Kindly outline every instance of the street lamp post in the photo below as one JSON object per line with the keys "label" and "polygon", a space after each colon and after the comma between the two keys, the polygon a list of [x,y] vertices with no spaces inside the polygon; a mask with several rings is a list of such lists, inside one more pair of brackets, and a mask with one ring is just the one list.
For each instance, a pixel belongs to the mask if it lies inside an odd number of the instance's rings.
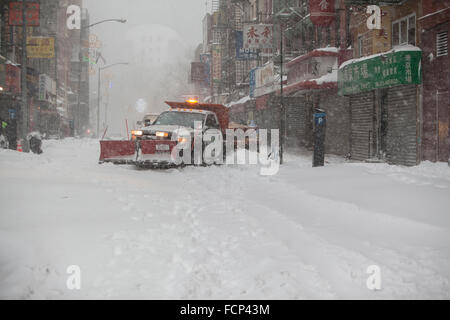
{"label": "street lamp post", "polygon": [[101,72],[106,69],[119,65],[128,65],[128,63],[126,62],[119,62],[121,63],[116,63],[102,67],[99,68],[98,82],[98,86],[97,107],[97,135],[100,139],[100,114],[101,104],[100,106],[101,98]]}
{"label": "street lamp post", "polygon": [[27,95],[28,95],[27,84],[27,45],[27,26],[28,22],[27,11],[27,0],[22,0],[22,47],[21,80],[21,115],[20,130],[19,139],[22,139],[22,143],[25,152],[28,152],[29,147],[28,144],[27,137],[29,129],[29,115]]}
{"label": "street lamp post", "polygon": [[281,103],[280,113],[280,164],[284,164],[284,156],[285,134],[285,124],[286,112],[284,104],[284,85],[283,81],[284,79],[283,70],[284,58],[283,45],[284,47],[283,38],[283,26],[284,25],[280,24],[280,61],[281,59],[280,66],[280,105]]}
{"label": "street lamp post", "polygon": [[75,113],[74,111],[74,130],[77,134],[78,132],[78,127],[77,129],[79,119],[81,114],[81,87],[82,67],[83,61],[82,44],[82,40],[83,30],[85,30],[97,25],[108,22],[116,22],[124,24],[128,21],[124,19],[106,19],[80,28],[79,59],[78,86],[77,109]]}
{"label": "street lamp post", "polygon": [[294,14],[301,18],[305,18],[302,16],[292,8],[287,8],[287,10],[283,10],[276,15],[280,22],[279,24],[280,28],[280,132],[280,164],[284,164],[284,154],[286,135],[286,109],[284,103],[284,40],[284,27],[285,27],[283,23],[287,23],[291,19]]}
{"label": "street lamp post", "polygon": [[284,38],[283,28],[284,29],[283,21],[287,21],[290,18],[291,14],[283,13],[279,13],[277,16],[281,21],[279,25],[280,27],[280,164],[284,164],[284,154],[286,135],[286,111],[284,103]]}

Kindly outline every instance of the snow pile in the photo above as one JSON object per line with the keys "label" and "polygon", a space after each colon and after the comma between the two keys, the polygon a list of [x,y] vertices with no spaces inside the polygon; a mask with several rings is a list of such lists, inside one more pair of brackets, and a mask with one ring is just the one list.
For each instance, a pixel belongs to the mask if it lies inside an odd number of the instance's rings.
{"label": "snow pile", "polygon": [[[140,171],[128,166],[98,165],[99,142],[88,140],[45,141],[43,156],[0,150],[0,190],[2,208],[0,218],[0,298],[51,299],[97,298],[198,299],[267,299],[353,298],[374,299],[399,298],[450,298],[450,224],[449,209],[450,169],[446,164],[426,164],[413,168],[394,167],[383,164],[349,163],[339,157],[328,157],[326,167],[311,169],[311,153],[286,155],[287,162],[276,176],[261,177],[257,166],[230,166],[175,169],[166,171]],[[381,268],[382,291],[367,290],[367,267],[377,265]],[[66,269],[72,265],[81,267],[81,291],[68,290]]]}

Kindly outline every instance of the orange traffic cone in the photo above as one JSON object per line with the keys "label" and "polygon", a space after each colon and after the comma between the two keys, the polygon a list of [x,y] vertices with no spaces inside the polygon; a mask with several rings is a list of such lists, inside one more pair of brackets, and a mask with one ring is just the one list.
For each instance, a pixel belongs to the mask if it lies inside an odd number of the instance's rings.
{"label": "orange traffic cone", "polygon": [[19,140],[17,144],[17,152],[23,152],[22,144],[22,140]]}

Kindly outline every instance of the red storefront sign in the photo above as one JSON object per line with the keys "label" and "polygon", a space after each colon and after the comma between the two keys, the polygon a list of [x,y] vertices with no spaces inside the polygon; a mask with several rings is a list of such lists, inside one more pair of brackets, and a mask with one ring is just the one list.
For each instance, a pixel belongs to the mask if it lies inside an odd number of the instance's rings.
{"label": "red storefront sign", "polygon": [[13,93],[20,93],[21,91],[21,69],[18,67],[10,64],[6,64],[5,67],[5,81],[6,89],[5,91]]}
{"label": "red storefront sign", "polygon": [[324,27],[328,26],[335,20],[336,16],[335,4],[335,0],[310,0],[310,18],[313,24]]}
{"label": "red storefront sign", "polygon": [[[22,3],[20,2],[9,2],[9,26],[22,26],[23,22]],[[27,26],[40,26],[40,4],[37,2],[28,2],[26,12]]]}

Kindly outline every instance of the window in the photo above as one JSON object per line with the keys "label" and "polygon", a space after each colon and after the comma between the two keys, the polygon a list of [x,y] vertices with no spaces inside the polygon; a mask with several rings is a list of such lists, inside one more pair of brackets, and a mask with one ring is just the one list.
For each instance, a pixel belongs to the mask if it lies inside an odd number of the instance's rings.
{"label": "window", "polygon": [[216,120],[215,116],[211,115],[210,114],[207,118],[206,122],[206,126],[207,128],[218,129],[219,127],[219,126]]}
{"label": "window", "polygon": [[392,45],[394,46],[410,44],[411,45],[416,45],[416,18],[415,14],[413,14],[393,22],[392,27]]}
{"label": "window", "polygon": [[436,38],[436,55],[437,57],[444,56],[448,55],[448,33],[446,30],[445,32],[441,32],[437,33]]}

